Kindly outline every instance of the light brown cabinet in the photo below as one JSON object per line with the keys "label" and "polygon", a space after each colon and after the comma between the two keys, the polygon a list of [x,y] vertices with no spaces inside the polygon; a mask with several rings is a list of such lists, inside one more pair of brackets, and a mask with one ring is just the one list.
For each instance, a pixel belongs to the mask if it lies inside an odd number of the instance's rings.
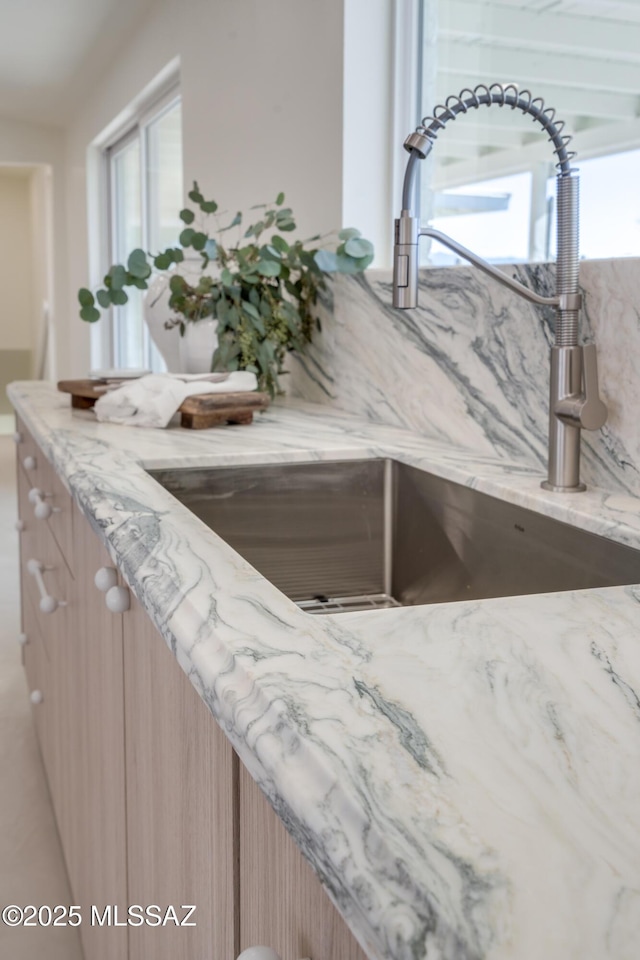
{"label": "light brown cabinet", "polygon": [[92,907],[117,907],[121,917],[127,914],[127,842],[125,808],[125,728],[123,670],[123,617],[110,612],[105,605],[104,596],[94,585],[94,575],[99,568],[111,565],[108,553],[78,509],[74,505],[73,524],[73,562],[75,573],[71,603],[68,608],[68,631],[58,686],[64,690],[64,730],[60,760],[65,766],[64,796],[59,819],[64,850],[69,851],[67,860],[72,890],[85,920],[80,929],[85,956],[89,960],[120,960],[127,957],[127,927],[102,926],[89,922]]}
{"label": "light brown cabinet", "polygon": [[133,597],[131,609],[124,615],[124,661],[127,749],[126,759],[129,899],[131,904],[173,905],[182,921],[190,904],[196,908],[189,921],[196,926],[142,926],[129,929],[129,960],[198,960],[202,958],[234,958],[236,943],[235,916],[236,885],[234,796],[238,762],[229,743],[139,603]]}
{"label": "light brown cabinet", "polygon": [[308,958],[312,960],[366,960],[366,956],[348,929],[338,912],[323,891],[315,874],[245,768],[241,764],[239,779],[240,820],[240,945],[242,950],[257,944],[267,944],[285,960]]}
{"label": "light brown cabinet", "polygon": [[[21,423],[22,442],[18,446],[19,515],[23,523],[21,538],[23,650],[35,721],[75,903],[81,906],[84,920],[80,930],[86,960],[232,960],[248,946],[269,945],[285,960],[365,960],[365,956],[294,844],[143,609],[131,593],[129,610],[112,614],[93,580],[99,567],[112,567],[109,554]],[[181,921],[192,904],[191,926],[177,926],[172,918],[160,925],[126,925],[128,905],[174,907]],[[124,926],[91,924],[91,907],[110,908]],[[47,595],[60,602],[53,612],[41,612],[42,586]],[[42,583],[28,572],[29,559],[41,562]],[[36,518],[34,508],[41,501],[57,508]],[[34,485],[43,496],[28,496]]]}

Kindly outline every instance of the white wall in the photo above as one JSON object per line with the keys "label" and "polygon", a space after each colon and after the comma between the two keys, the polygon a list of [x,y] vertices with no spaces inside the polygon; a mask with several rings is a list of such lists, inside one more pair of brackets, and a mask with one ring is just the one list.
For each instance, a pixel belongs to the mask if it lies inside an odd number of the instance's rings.
{"label": "white wall", "polygon": [[[65,229],[66,211],[65,182],[65,138],[62,129],[0,117],[0,164],[36,166],[39,170],[32,184],[31,200],[39,208],[31,207],[30,221],[41,233],[35,237],[33,282],[28,296],[33,310],[36,296],[40,302],[46,286],[50,307],[50,318],[52,327],[68,316],[67,234]],[[65,366],[60,355],[65,345],[58,343],[57,349],[52,337],[50,362],[47,371],[48,376],[56,379],[58,368]],[[47,251],[51,262],[45,263]],[[48,250],[44,250],[45,237]],[[39,311],[35,323],[39,320]]]}
{"label": "white wall", "polygon": [[[87,248],[87,148],[144,87],[175,57],[180,57],[183,101],[183,137],[185,185],[197,178],[204,192],[232,211],[274,198],[281,188],[296,213],[303,236],[342,226],[343,100],[343,0],[171,0],[158,0],[85,103],[68,132],[67,211],[69,257],[68,290],[73,297],[79,287],[100,279],[90,275]],[[58,323],[59,352],[63,355],[59,375],[84,375],[89,365],[89,332],[78,318],[73,300],[65,323]]]}
{"label": "white wall", "polygon": [[30,173],[20,174],[12,170],[4,170],[0,167],[0,287],[2,291],[3,307],[0,317],[0,350],[31,350],[33,345],[33,313],[31,296],[34,269],[32,243],[31,218]]}
{"label": "white wall", "polygon": [[387,266],[392,260],[393,218],[400,214],[393,209],[392,175],[394,76],[393,48],[395,21],[393,0],[345,0],[344,59],[343,225],[357,227],[376,247],[374,266]]}
{"label": "white wall", "polygon": [[[52,296],[54,289],[54,252],[53,195],[52,191],[53,171],[49,165],[40,165],[33,170],[30,180],[30,210],[31,244],[33,265],[32,273],[31,305],[33,320],[33,332],[32,336],[33,354],[32,368],[34,378],[55,379],[57,368],[55,328],[53,322]],[[65,239],[61,224],[57,232]],[[61,293],[66,297],[67,291]]]}

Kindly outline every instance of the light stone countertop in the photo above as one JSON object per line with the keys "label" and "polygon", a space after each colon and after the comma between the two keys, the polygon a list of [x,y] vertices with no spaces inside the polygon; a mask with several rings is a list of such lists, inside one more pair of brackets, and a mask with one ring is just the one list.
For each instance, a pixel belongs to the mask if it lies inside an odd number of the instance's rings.
{"label": "light stone countertop", "polygon": [[311,617],[300,610],[144,472],[149,468],[390,457],[640,548],[640,499],[599,490],[561,496],[544,493],[532,469],[430,441],[406,431],[375,425],[323,407],[302,404],[276,405],[250,427],[197,432],[144,430],[97,423],[90,414],[71,415],[69,400],[48,383],[11,384],[9,398],[64,480],[182,666],[317,872],[371,960],[637,960],[640,950],[640,586]]}

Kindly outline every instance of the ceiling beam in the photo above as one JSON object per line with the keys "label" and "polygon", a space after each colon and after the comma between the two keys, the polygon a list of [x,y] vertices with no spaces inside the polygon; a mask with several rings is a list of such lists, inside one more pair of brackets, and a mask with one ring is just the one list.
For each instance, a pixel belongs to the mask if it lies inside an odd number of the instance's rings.
{"label": "ceiling beam", "polygon": [[[615,94],[592,90],[581,90],[564,86],[556,86],[537,80],[529,85],[535,96],[542,96],[548,105],[556,108],[559,117],[563,118],[567,115],[596,117],[605,120],[626,120],[640,116],[640,84],[636,94]],[[437,102],[442,104],[448,95],[456,94],[464,87],[473,87],[482,80],[477,73],[464,72],[439,74],[437,86]],[[433,110],[434,104],[424,104],[425,112]],[[496,79],[494,74],[489,81]]]}
{"label": "ceiling beam", "polygon": [[556,9],[534,11],[513,5],[501,7],[476,0],[449,0],[439,6],[438,29],[439,42],[474,40],[511,47],[520,46],[556,55],[565,53],[574,56],[640,63],[640,22],[633,23],[579,16],[577,12],[565,13]]}
{"label": "ceiling beam", "polygon": [[[605,21],[613,20],[618,21],[640,22],[640,11],[636,0],[525,0],[524,4],[521,0],[520,5],[528,9],[545,13],[554,12],[560,2],[571,15]],[[501,12],[505,7],[513,7],[515,0],[482,0],[482,2],[490,2],[497,8],[497,12]]]}
{"label": "ceiling beam", "polygon": [[502,48],[466,44],[455,42],[448,44],[438,63],[438,74],[462,75],[471,79],[476,78],[489,83],[495,78],[527,85],[546,84],[584,91],[604,92],[637,95],[640,88],[640,65],[601,60],[595,61],[573,56],[565,58],[539,51],[528,51],[525,47],[526,39],[522,49]]}
{"label": "ceiling beam", "polygon": [[[438,143],[434,148],[433,155],[435,162],[432,189],[440,191],[529,170],[537,163],[554,159],[549,144],[545,142],[531,144],[511,150],[501,151],[473,160],[444,165],[438,163]],[[574,136],[571,147],[579,154],[575,162],[579,170],[580,160],[640,148],[640,119],[626,123],[605,125],[580,132]],[[443,151],[443,160],[447,153],[445,147]],[[446,130],[442,135],[442,140],[447,134]]]}

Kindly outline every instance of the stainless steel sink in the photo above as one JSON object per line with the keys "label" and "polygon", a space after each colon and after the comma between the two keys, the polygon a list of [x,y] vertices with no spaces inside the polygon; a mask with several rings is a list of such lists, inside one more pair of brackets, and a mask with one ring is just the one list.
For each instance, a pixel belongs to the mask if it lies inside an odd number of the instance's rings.
{"label": "stainless steel sink", "polygon": [[308,612],[323,613],[570,590],[640,582],[640,552],[395,461],[376,459],[370,460],[216,468],[192,468],[150,471],[151,475],[277,587]]}

